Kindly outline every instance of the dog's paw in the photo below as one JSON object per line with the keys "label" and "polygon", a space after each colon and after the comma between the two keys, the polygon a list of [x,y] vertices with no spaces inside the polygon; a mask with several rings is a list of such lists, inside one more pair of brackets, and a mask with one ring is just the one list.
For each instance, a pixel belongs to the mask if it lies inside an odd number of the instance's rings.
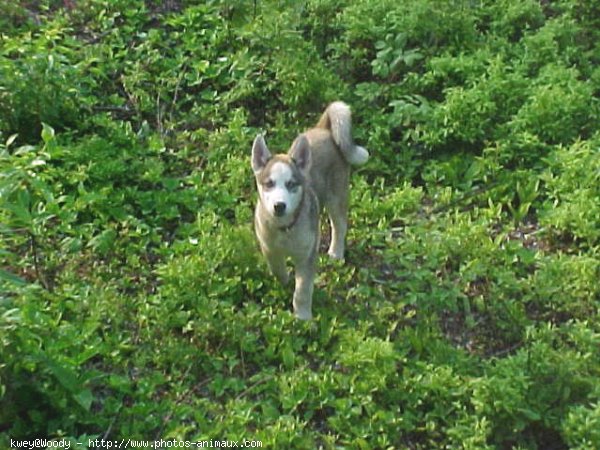
{"label": "dog's paw", "polygon": [[301,310],[299,309],[294,312],[295,317],[299,320],[306,321],[313,319],[312,318],[312,313],[310,309],[306,310]]}
{"label": "dog's paw", "polygon": [[342,251],[336,251],[332,249],[329,249],[328,254],[328,256],[332,259],[340,261],[343,263],[344,261],[344,252]]}

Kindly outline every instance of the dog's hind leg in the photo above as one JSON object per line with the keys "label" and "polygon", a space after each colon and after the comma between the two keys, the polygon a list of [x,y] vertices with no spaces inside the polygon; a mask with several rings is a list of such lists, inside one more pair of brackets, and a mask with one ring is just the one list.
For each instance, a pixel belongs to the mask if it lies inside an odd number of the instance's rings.
{"label": "dog's hind leg", "polygon": [[293,303],[294,313],[297,318],[301,320],[310,320],[312,317],[312,297],[314,288],[315,268],[315,263],[314,258],[311,258],[306,262],[297,266],[295,270],[295,289],[293,297]]}
{"label": "dog's hind leg", "polygon": [[345,244],[345,240],[347,231],[348,199],[346,198],[342,198],[337,201],[333,201],[326,205],[326,209],[329,216],[331,227],[331,242],[328,250],[328,254],[332,259],[344,260]]}

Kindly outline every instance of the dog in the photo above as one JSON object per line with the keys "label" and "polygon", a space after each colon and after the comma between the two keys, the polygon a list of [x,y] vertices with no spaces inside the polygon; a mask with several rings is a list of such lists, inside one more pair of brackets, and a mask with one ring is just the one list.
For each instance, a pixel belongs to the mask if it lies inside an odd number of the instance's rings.
{"label": "dog", "polygon": [[287,154],[271,155],[261,134],[256,137],[252,147],[251,165],[256,179],[258,200],[255,211],[255,230],[261,250],[271,271],[282,284],[287,284],[289,278],[286,266],[286,259],[291,258],[295,273],[295,288],[293,296],[294,315],[300,320],[310,320],[312,316],[312,297],[320,237],[319,215],[322,207],[327,211],[331,226],[331,241],[328,252],[329,256],[343,261],[344,256],[349,197],[350,165],[364,165],[370,156],[365,148],[355,145],[352,136],[350,107],[338,100],[327,107],[315,127],[301,134],[296,138]]}

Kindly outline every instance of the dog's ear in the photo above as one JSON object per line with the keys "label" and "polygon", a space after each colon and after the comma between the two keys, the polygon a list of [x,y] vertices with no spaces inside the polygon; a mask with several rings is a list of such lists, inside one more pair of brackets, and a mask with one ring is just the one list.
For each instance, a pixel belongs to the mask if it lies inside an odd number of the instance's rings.
{"label": "dog's ear", "polygon": [[299,135],[296,139],[292,145],[292,147],[288,153],[291,158],[295,161],[296,165],[303,173],[307,172],[310,167],[311,161],[311,156],[309,143],[307,139],[304,135]]}
{"label": "dog's ear", "polygon": [[257,174],[262,171],[271,157],[271,153],[269,151],[267,147],[263,136],[258,134],[254,141],[252,149],[252,168],[255,174]]}

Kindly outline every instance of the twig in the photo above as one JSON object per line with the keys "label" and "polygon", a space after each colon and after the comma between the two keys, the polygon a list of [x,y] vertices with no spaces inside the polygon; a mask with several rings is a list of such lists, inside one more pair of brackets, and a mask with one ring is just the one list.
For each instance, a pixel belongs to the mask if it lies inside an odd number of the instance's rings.
{"label": "twig", "polygon": [[87,40],[87,44],[94,44],[99,42],[107,36],[109,35],[113,32],[113,28],[109,30],[105,31],[96,35],[92,36]]}
{"label": "twig", "polygon": [[242,368],[242,375],[244,379],[247,378],[245,363],[244,352],[241,343],[240,344],[240,352]]}
{"label": "twig", "polygon": [[156,115],[157,127],[160,135],[162,136],[164,135],[164,131],[162,123],[162,117],[160,103],[160,89],[157,94],[156,104],[156,108],[157,110]]}
{"label": "twig", "polygon": [[125,107],[113,106],[104,106],[100,105],[98,106],[94,106],[91,108],[95,111],[102,111],[115,112],[130,113],[135,111],[125,105]]}
{"label": "twig", "polygon": [[434,208],[430,213],[435,214],[445,211],[466,201],[470,199],[486,192],[502,184],[498,181],[486,185],[480,186],[467,193],[459,198],[455,199],[448,204],[439,206]]}
{"label": "twig", "polygon": [[176,86],[175,86],[173,98],[171,105],[171,109],[169,113],[169,120],[172,124],[173,122],[173,111],[175,110],[181,83],[186,72],[187,68],[187,63],[185,63],[181,69],[180,75],[178,78]]}
{"label": "twig", "polygon": [[46,290],[51,291],[45,277],[42,273],[40,266],[38,250],[37,242],[34,234],[30,232],[29,234],[30,240],[30,244],[33,255],[34,267],[35,273],[38,280]]}
{"label": "twig", "polygon": [[505,348],[489,354],[488,357],[499,357],[512,352],[522,346],[522,342],[519,342],[507,348]]}
{"label": "twig", "polygon": [[247,395],[252,389],[273,379],[275,375],[269,375],[264,378],[260,380],[259,380],[247,388],[238,395],[235,399],[236,401]]}
{"label": "twig", "polygon": [[108,428],[103,435],[102,440],[107,440],[107,439],[111,432],[114,425],[114,424],[119,416],[120,412],[121,412],[121,408],[119,408],[119,411],[115,415],[111,421]]}
{"label": "twig", "polygon": [[[175,406],[179,405],[186,399],[195,391],[208,383],[214,378],[208,377],[195,385],[191,388],[184,392],[179,395],[175,401]],[[155,441],[159,440],[167,424],[171,419],[174,413],[174,410],[171,410],[163,419],[160,429],[158,430],[154,439]],[[192,367],[192,363],[184,373],[181,379],[185,379],[189,373]]]}

